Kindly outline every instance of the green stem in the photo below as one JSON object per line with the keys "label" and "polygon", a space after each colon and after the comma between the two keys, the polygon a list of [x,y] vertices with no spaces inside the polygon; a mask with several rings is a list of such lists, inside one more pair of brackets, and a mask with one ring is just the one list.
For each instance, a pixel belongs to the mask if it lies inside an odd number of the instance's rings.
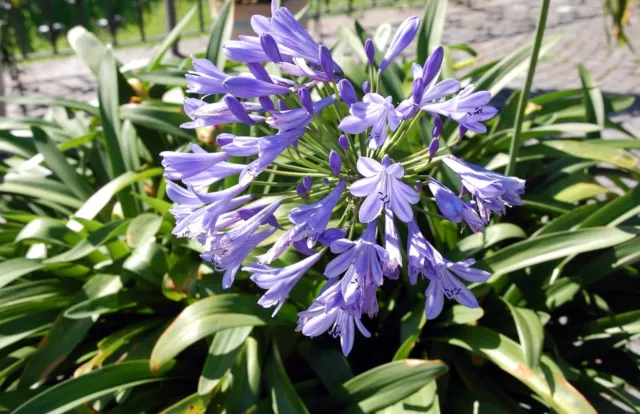
{"label": "green stem", "polygon": [[520,138],[525,110],[534,74],[543,37],[550,1],[551,0],[542,0],[542,4],[536,30],[536,34],[531,58],[525,84],[519,99],[515,120],[515,126],[514,131],[510,145],[509,156],[509,162],[506,169],[506,175],[508,176],[514,173],[517,158],[520,145]]}

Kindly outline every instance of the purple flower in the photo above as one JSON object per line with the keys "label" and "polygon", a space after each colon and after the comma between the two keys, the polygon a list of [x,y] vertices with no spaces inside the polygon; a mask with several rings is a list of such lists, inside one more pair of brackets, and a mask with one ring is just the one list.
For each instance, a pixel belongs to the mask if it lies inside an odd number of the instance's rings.
{"label": "purple flower", "polygon": [[351,107],[357,100],[356,96],[355,91],[352,84],[346,79],[343,79],[338,82],[337,87],[338,85],[338,91],[341,98],[347,107]]}
{"label": "purple flower", "polygon": [[365,177],[352,184],[349,190],[354,196],[366,198],[360,207],[359,220],[363,223],[368,223],[374,220],[380,213],[383,207],[390,208],[401,221],[408,222],[413,218],[413,212],[410,205],[419,202],[419,196],[414,189],[400,181],[404,174],[404,168],[398,163],[392,164],[386,155],[382,165],[373,159],[365,157],[360,157],[357,162],[357,168],[360,174]]}
{"label": "purple flower", "polygon": [[[192,122],[183,123],[180,127],[189,129],[226,124],[231,123],[242,122],[232,112],[224,101],[210,104],[200,100],[192,98],[186,98],[184,104],[184,110],[187,116],[192,119]],[[261,105],[257,103],[247,102],[241,102],[242,107],[247,111],[251,112],[262,111]],[[264,117],[251,114],[249,115],[255,123],[264,121]]]}
{"label": "purple flower", "polygon": [[[368,225],[366,230],[360,238],[354,242],[345,238],[334,241],[330,246],[332,253],[339,254],[325,268],[324,275],[329,278],[334,278],[345,273],[341,281],[341,291],[345,303],[349,305],[355,303],[362,311],[370,311],[372,304],[377,311],[377,303],[375,299],[375,287],[371,291],[370,286],[381,286],[383,282],[383,273],[382,264],[389,262],[389,255],[387,251],[376,243],[376,226],[375,221]],[[369,296],[373,292],[373,299]]]}
{"label": "purple flower", "polygon": [[318,59],[320,63],[320,66],[329,79],[332,80],[334,79],[334,64],[330,50],[324,45],[320,45],[318,51]]}
{"label": "purple flower", "polygon": [[262,289],[268,289],[257,303],[266,308],[277,305],[273,315],[277,314],[292,289],[298,281],[321,257],[321,253],[317,253],[299,262],[283,268],[276,268],[254,262],[251,266],[245,267],[241,270],[252,273],[250,279]]}
{"label": "purple flower", "polygon": [[402,119],[402,114],[394,108],[391,97],[385,98],[378,94],[370,93],[365,95],[362,102],[357,102],[350,107],[350,115],[344,118],[340,124],[338,129],[351,134],[358,134],[364,132],[367,128],[372,127],[371,132],[368,139],[370,148],[375,149],[382,146],[387,136],[387,124],[392,131],[395,131]]}
{"label": "purple flower", "polygon": [[431,178],[428,185],[435,198],[436,203],[442,215],[452,222],[459,223],[464,220],[475,233],[483,231],[485,224],[478,214],[478,212],[468,203],[462,200],[458,197],[450,190],[435,179]]}
{"label": "purple flower", "polygon": [[356,326],[363,336],[369,338],[371,335],[360,320],[361,312],[353,305],[349,306],[345,304],[340,291],[340,284],[335,278],[334,281],[329,281],[325,286],[320,294],[306,311],[298,313],[299,319],[296,330],[301,331],[305,336],[312,337],[318,336],[328,331],[334,338],[339,336],[343,353],[346,357],[351,350],[353,345],[355,332],[354,325]]}
{"label": "purple flower", "polygon": [[427,319],[434,319],[439,315],[442,309],[445,295],[448,299],[453,299],[465,306],[471,308],[478,307],[477,299],[457,277],[472,282],[485,282],[490,276],[489,272],[470,267],[476,262],[472,259],[461,262],[451,262],[443,258],[423,236],[413,220],[409,225],[409,239],[408,243],[409,271],[410,280],[412,284],[416,283],[418,273],[430,281],[425,293],[426,298],[425,309]]}
{"label": "purple flower", "polygon": [[[238,196],[247,187],[239,185],[236,185],[215,193],[203,194],[197,193],[193,189],[187,190],[175,185],[171,181],[167,181],[167,194],[171,200],[180,204],[170,211],[176,219],[176,225],[172,233],[178,237],[192,238],[206,236],[212,234],[216,229],[217,222],[220,215],[230,210],[239,207],[237,203],[232,202],[233,198]],[[241,200],[246,203],[246,198]]]}
{"label": "purple flower", "polygon": [[[474,92],[474,86],[470,85],[452,99],[447,101],[442,102],[424,103],[425,99],[423,96],[423,104],[421,108],[425,111],[432,114],[439,114],[447,117],[455,121],[465,128],[474,132],[483,133],[487,131],[486,126],[480,123],[491,118],[497,114],[498,110],[495,108],[487,105],[491,98],[491,94],[487,91]],[[437,85],[450,81],[450,85],[442,86],[442,91],[438,91],[438,94],[445,96],[453,92],[444,93],[448,90],[452,92],[457,81],[451,80],[446,80]]]}
{"label": "purple flower", "polygon": [[228,108],[231,113],[241,122],[250,125],[255,125],[256,123],[250,116],[239,100],[233,96],[229,95],[224,96],[224,101]]}
{"label": "purple flower", "polygon": [[278,46],[275,40],[271,35],[265,33],[260,36],[260,41],[262,48],[265,53],[273,62],[278,63],[283,61],[283,59],[278,48]]}
{"label": "purple flower", "polygon": [[392,210],[385,208],[385,249],[388,253],[388,260],[383,263],[382,269],[385,276],[390,279],[397,279],[399,276],[399,269],[402,265],[402,255],[400,249],[400,242],[394,220],[394,216]]}
{"label": "purple flower", "polygon": [[191,153],[182,152],[166,151],[161,152],[159,156],[163,157],[162,164],[164,168],[164,176],[171,180],[188,180],[210,169],[216,165],[230,158],[229,155],[223,152],[217,152],[211,153],[207,152],[195,144],[191,144]]}
{"label": "purple flower", "polygon": [[213,63],[206,59],[199,59],[192,56],[192,62],[194,71],[189,71],[185,76],[188,82],[187,91],[189,93],[196,93],[204,95],[217,94],[222,94],[226,92],[222,82],[229,76],[216,67]]}
{"label": "purple flower", "polygon": [[[443,60],[444,56],[444,50],[442,46],[438,46],[427,59],[424,66],[424,69],[418,65],[414,65],[413,69],[414,79],[420,77],[423,81],[424,85],[435,84],[440,73]],[[420,74],[415,70],[419,68]]]}
{"label": "purple flower", "polygon": [[272,234],[277,228],[271,227],[267,230],[254,234],[254,231],[261,225],[266,223],[271,217],[273,213],[279,206],[281,202],[277,201],[268,207],[263,209],[241,225],[227,232],[215,234],[206,238],[205,243],[205,252],[200,256],[205,260],[212,262],[215,266],[215,270],[219,272],[224,272],[222,284],[225,289],[229,288],[232,284],[236,274],[248,254],[259,244]]}
{"label": "purple flower", "polygon": [[277,135],[262,137],[257,144],[258,148],[258,158],[246,166],[240,175],[240,183],[247,185],[257,176],[261,173],[288,147],[292,145],[296,147],[298,139],[304,134],[305,128],[299,128],[280,132]]}
{"label": "purple flower", "polygon": [[341,135],[338,139],[338,143],[340,146],[344,151],[348,151],[349,147],[350,147],[348,138],[344,135]]}
{"label": "purple flower", "polygon": [[297,91],[298,96],[303,108],[305,108],[307,112],[311,115],[315,114],[314,113],[314,107],[312,99],[309,92],[307,88],[302,88]]}
{"label": "purple flower", "polygon": [[341,167],[342,163],[341,158],[339,154],[333,150],[331,150],[329,156],[329,164],[332,171],[337,178],[340,174]]}
{"label": "purple flower", "polygon": [[362,87],[363,92],[365,95],[370,93],[371,89],[371,85],[369,81],[364,81]]}
{"label": "purple flower", "polygon": [[[302,108],[297,108],[295,109],[287,109],[279,111],[271,111],[271,117],[266,119],[266,123],[273,128],[282,131],[304,128],[312,121],[312,115],[308,113],[306,109]],[[328,96],[314,103],[313,106],[314,115],[319,114],[325,108],[335,102],[335,96]]]}
{"label": "purple flower", "polygon": [[305,205],[301,205],[292,209],[290,214],[289,219],[294,225],[281,236],[271,248],[268,252],[262,255],[257,258],[260,263],[271,263],[283,254],[290,245],[294,242],[306,239],[308,248],[312,248],[324,233],[332,215],[332,211],[335,207],[342,196],[345,188],[345,182],[341,181],[326,197],[315,203]]}
{"label": "purple flower", "polygon": [[451,156],[443,159],[443,162],[457,175],[465,189],[469,191],[473,197],[481,218],[487,223],[491,212],[501,214],[506,210],[506,206],[518,205],[522,204],[520,195],[524,193],[525,181],[515,177],[508,177],[500,174],[463,161],[455,157]]}
{"label": "purple flower", "polygon": [[431,157],[433,157],[437,152],[439,148],[440,143],[438,138],[436,137],[437,138],[433,138],[429,145],[428,150]]}
{"label": "purple flower", "polygon": [[243,156],[243,157],[255,155],[259,153],[258,143],[265,137],[259,137],[237,136],[227,133],[222,133],[217,138],[217,143],[221,146],[223,151],[230,156]]}
{"label": "purple flower", "polygon": [[374,65],[375,57],[375,47],[372,40],[371,39],[367,39],[364,46],[365,52],[369,65],[373,66]]}
{"label": "purple flower", "polygon": [[262,80],[247,76],[233,76],[227,78],[223,83],[226,91],[230,94],[240,98],[250,98],[263,97],[273,95],[282,95],[287,94],[290,92],[289,88]]}
{"label": "purple flower", "polygon": [[[434,118],[434,123],[432,131],[432,135],[434,139],[439,137],[441,134],[444,127],[442,122],[439,116],[435,115]],[[439,143],[438,146],[439,148]]]}
{"label": "purple flower", "polygon": [[393,59],[394,59],[410,44],[417,33],[420,23],[418,17],[414,16],[407,19],[400,25],[394,36],[380,65],[378,72],[381,73],[387,68]]}

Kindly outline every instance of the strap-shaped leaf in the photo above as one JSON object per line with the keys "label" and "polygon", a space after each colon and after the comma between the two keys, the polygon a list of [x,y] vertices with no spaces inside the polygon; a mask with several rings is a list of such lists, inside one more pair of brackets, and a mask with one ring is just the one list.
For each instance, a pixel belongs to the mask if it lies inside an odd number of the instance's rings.
{"label": "strap-shaped leaf", "polygon": [[164,40],[153,57],[149,62],[147,69],[148,71],[152,71],[158,68],[164,56],[169,49],[178,39],[180,35],[185,29],[195,14],[197,9],[194,5],[171,31]]}
{"label": "strap-shaped leaf", "polygon": [[232,37],[234,19],[235,1],[230,0],[226,0],[218,15],[218,16],[212,28],[206,52],[206,58],[217,66],[221,70],[223,70],[226,62],[226,55],[223,50],[223,45]]}

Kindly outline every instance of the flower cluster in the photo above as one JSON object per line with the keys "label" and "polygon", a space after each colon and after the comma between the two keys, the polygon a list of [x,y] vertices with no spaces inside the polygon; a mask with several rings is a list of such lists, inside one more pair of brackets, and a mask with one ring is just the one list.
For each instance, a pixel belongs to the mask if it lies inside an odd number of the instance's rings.
{"label": "flower cluster", "polygon": [[[396,58],[413,40],[419,28],[418,18],[410,18],[401,25],[387,48],[376,57],[376,47],[370,39],[364,45],[370,79],[359,93],[345,75],[327,47],[317,44],[286,8],[272,4],[272,17],[252,16],[251,25],[257,36],[243,36],[224,45],[224,52],[232,60],[246,65],[247,72],[227,73],[205,59],[193,58],[193,71],[188,73],[188,92],[203,95],[202,99],[186,98],[184,108],[191,121],[181,127],[196,128],[242,123],[261,136],[240,136],[225,132],[217,136],[219,151],[211,153],[194,144],[189,152],[162,152],[168,195],[176,204],[172,211],[176,219],[175,236],[196,239],[204,246],[203,258],[213,263],[216,271],[223,272],[222,287],[230,288],[239,269],[250,274],[251,281],[266,291],[258,303],[278,312],[295,285],[311,267],[324,260],[326,284],[307,310],[299,313],[298,330],[311,338],[327,332],[340,339],[345,356],[354,343],[355,326],[366,338],[370,336],[361,319],[378,313],[376,290],[388,280],[399,279],[403,265],[411,283],[418,283],[418,275],[427,280],[425,312],[430,320],[442,311],[445,296],[471,308],[479,306],[475,297],[462,281],[484,282],[490,274],[472,267],[475,261],[451,262],[444,258],[419,231],[415,206],[433,196],[442,216],[456,223],[464,222],[475,232],[482,232],[492,213],[502,214],[507,206],[520,204],[525,182],[489,171],[449,155],[448,149],[469,131],[480,133],[487,131],[482,123],[495,115],[497,110],[489,105],[490,93],[463,86],[455,79],[440,79],[444,50],[438,47],[422,66],[414,63],[412,95],[396,105],[391,96],[384,96],[381,78]],[[433,120],[432,144],[408,158],[393,160],[394,150],[412,124],[425,114]],[[434,178],[421,174],[437,165],[449,168],[460,180],[462,190],[459,196]],[[459,134],[447,147],[439,148],[444,118],[459,125]],[[271,264],[292,248],[307,258],[281,268]],[[404,247],[396,226],[400,222],[407,226],[408,236]],[[259,245],[262,252],[251,265],[242,267]],[[237,184],[225,186],[212,186],[224,179]],[[212,104],[206,97],[214,95],[221,98]]]}

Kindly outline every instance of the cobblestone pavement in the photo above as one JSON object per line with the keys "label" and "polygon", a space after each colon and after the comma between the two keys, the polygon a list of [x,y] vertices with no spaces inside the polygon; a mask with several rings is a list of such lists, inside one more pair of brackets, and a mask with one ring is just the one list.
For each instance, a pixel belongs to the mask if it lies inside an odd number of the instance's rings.
{"label": "cobblestone pavement", "polygon": [[[628,48],[610,48],[607,43],[602,15],[602,0],[553,0],[547,22],[546,36],[561,35],[561,39],[551,52],[552,58],[539,62],[533,85],[533,92],[580,87],[577,65],[582,62],[605,93],[634,95],[637,101],[631,109],[617,116],[617,120],[640,137],[640,62]],[[443,42],[447,44],[468,43],[480,54],[479,65],[504,56],[532,40],[540,5],[536,0],[449,0]],[[28,94],[44,94],[86,99],[95,99],[95,79],[83,64],[72,56],[53,60],[20,64],[21,78]],[[422,7],[377,8],[355,13],[350,16],[331,16],[309,21],[308,28],[326,44],[333,44],[339,26],[353,27],[352,20],[357,18],[365,28],[373,30],[381,23],[388,22],[397,25],[409,15],[422,15]],[[115,54],[124,63],[150,57],[155,49],[151,45],[117,50]],[[180,44],[181,53],[188,54],[205,50],[207,38],[185,39]],[[632,14],[627,36],[640,46],[640,6]],[[506,86],[511,89],[521,87],[524,81],[523,73]],[[17,108],[9,106],[9,114],[18,114]],[[9,93],[17,93],[8,79]],[[414,48],[408,53],[416,53]]]}

